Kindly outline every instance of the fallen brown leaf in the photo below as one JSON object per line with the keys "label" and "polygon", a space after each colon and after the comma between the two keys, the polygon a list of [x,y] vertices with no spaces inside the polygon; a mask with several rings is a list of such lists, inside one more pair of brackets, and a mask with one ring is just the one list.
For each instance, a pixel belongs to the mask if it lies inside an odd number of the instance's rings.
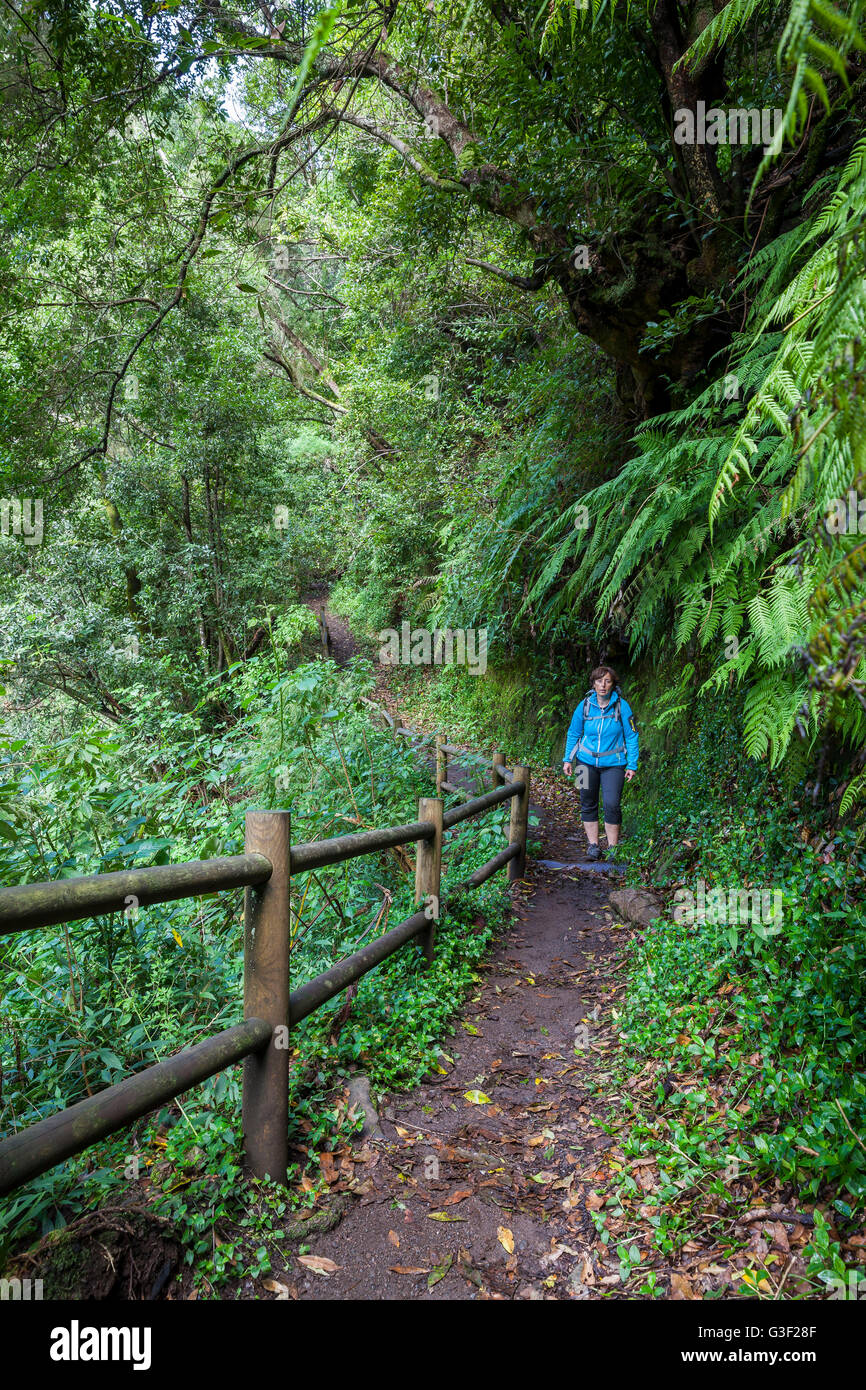
{"label": "fallen brown leaf", "polygon": [[328,1277],[342,1268],[333,1261],[325,1257],[307,1255],[305,1256],[299,1256],[298,1260],[301,1265],[315,1273]]}
{"label": "fallen brown leaf", "polygon": [[339,1175],[333,1156],[329,1151],[324,1151],[318,1154],[318,1159],[322,1174],[326,1182],[330,1185],[338,1181]]}
{"label": "fallen brown leaf", "polygon": [[267,1291],[275,1294],[278,1301],[287,1301],[290,1297],[290,1291],[288,1286],[274,1279],[269,1278],[263,1280],[263,1288]]}
{"label": "fallen brown leaf", "polygon": [[671,1289],[671,1300],[675,1301],[682,1300],[696,1300],[699,1296],[695,1291],[690,1281],[683,1275],[673,1272],[670,1277]]}

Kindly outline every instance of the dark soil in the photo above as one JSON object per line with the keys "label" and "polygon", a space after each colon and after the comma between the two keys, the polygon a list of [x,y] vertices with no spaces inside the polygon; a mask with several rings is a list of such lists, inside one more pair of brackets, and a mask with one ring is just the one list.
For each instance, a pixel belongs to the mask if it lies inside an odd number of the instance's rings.
{"label": "dark soil", "polygon": [[[539,820],[525,880],[511,885],[513,921],[479,971],[481,979],[442,1045],[440,1070],[414,1091],[376,1097],[382,1135],[318,1158],[331,1193],[317,1201],[301,1231],[293,1217],[285,1244],[305,1242],[264,1280],[244,1279],[222,1293],[229,1298],[318,1300],[441,1300],[737,1297],[742,1267],[766,1256],[784,1260],[789,1290],[805,1267],[792,1252],[805,1238],[809,1215],[783,1216],[796,1197],[776,1183],[769,1191],[748,1179],[732,1202],[732,1227],[745,1204],[748,1243],[721,1239],[704,1212],[690,1215],[698,1230],[668,1259],[651,1249],[652,1194],[660,1181],[655,1156],[629,1157],[618,1145],[634,1123],[613,1078],[628,947],[641,929],[623,925],[608,907],[608,893],[619,883],[619,865],[580,865],[584,842],[575,790],[550,772],[532,776],[532,812]],[[145,1208],[129,1205],[89,1212],[9,1266],[7,1275],[43,1278],[45,1298],[145,1300],[195,1296],[187,1269],[180,1287],[173,1278],[183,1254],[168,1224]],[[642,1107],[692,1079],[668,1075],[664,1059],[652,1058],[621,1087]],[[657,1285],[642,1291],[637,1277],[624,1287],[616,1243],[636,1241]],[[343,665],[358,648],[346,626],[326,610],[333,657]],[[629,1213],[617,1212],[613,1174],[626,1170],[634,1181]],[[449,767],[448,780],[475,790],[475,779],[460,771],[459,753]],[[385,671],[381,670],[375,698],[396,714]],[[610,1243],[603,1242],[592,1218],[605,1207]],[[685,1219],[687,1202],[703,1200],[698,1186],[680,1194]],[[312,607],[324,606],[325,592],[307,597]],[[541,865],[540,859],[575,866],[566,870]]]}
{"label": "dark soil", "polygon": [[[311,1253],[337,1265],[335,1273],[321,1274],[297,1264],[274,1276],[301,1299],[448,1299],[589,1296],[582,1279],[593,1271],[594,1228],[584,1201],[583,1169],[596,1166],[613,1141],[592,1123],[585,1081],[585,1040],[592,1049],[596,1005],[606,1006],[589,971],[612,954],[615,936],[603,878],[593,873],[530,872],[529,881],[512,886],[516,922],[481,971],[484,980],[456,1024],[456,1036],[443,1044],[442,1071],[413,1093],[383,1096],[378,1109],[385,1140],[366,1144],[356,1171],[360,1196],[341,1223],[311,1244]],[[574,859],[573,825],[561,826],[542,808],[540,833],[547,856]],[[465,1093],[478,1091],[489,1103],[473,1103]],[[585,1018],[587,1034],[575,1033]]]}
{"label": "dark soil", "polygon": [[[606,1005],[594,972],[604,961],[613,962],[615,941],[630,933],[613,929],[604,864],[574,873],[529,867],[527,880],[512,887],[515,922],[481,970],[483,981],[457,1021],[454,1037],[443,1042],[442,1071],[413,1093],[388,1095],[379,1100],[379,1117],[385,1139],[369,1142],[355,1155],[355,1201],[339,1225],[309,1243],[312,1256],[325,1262],[322,1273],[293,1261],[273,1275],[282,1295],[303,1299],[435,1299],[587,1297],[596,1277],[595,1231],[585,1201],[585,1171],[595,1169],[613,1142],[591,1118],[585,1072]],[[531,805],[541,824],[530,834],[542,842],[541,857],[572,863],[583,840],[573,795],[553,808],[554,797],[541,793],[547,806]],[[357,648],[345,624],[327,612],[334,658],[344,662]],[[475,790],[474,779],[460,771],[458,754],[449,768],[449,780]],[[392,705],[385,679],[375,693],[382,704]]]}
{"label": "dark soil", "polygon": [[361,649],[345,621],[334,614],[327,606],[327,586],[319,585],[312,588],[298,600],[310,607],[317,614],[324,613],[328,632],[331,658],[340,666],[344,666],[351,656],[358,654]]}
{"label": "dark soil", "polygon": [[159,1298],[180,1265],[183,1249],[173,1235],[170,1224],[143,1207],[106,1206],[78,1218],[61,1231],[51,1233],[34,1250],[12,1262],[5,1274],[42,1279],[43,1297],[48,1300],[122,1300],[147,1301]]}

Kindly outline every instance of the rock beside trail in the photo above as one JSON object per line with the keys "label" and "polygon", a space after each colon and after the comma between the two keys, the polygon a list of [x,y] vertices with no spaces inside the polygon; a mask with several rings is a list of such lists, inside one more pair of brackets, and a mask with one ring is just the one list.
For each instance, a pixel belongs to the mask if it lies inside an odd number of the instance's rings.
{"label": "rock beside trail", "polygon": [[624,919],[648,928],[652,921],[665,913],[661,899],[655,894],[643,889],[630,889],[626,888],[609,894],[609,900],[612,906]]}
{"label": "rock beside trail", "polygon": [[359,1074],[350,1079],[348,1101],[349,1107],[355,1106],[358,1114],[363,1114],[364,1122],[360,1138],[384,1138],[377,1113],[372,1102],[370,1092],[370,1083],[367,1077]]}

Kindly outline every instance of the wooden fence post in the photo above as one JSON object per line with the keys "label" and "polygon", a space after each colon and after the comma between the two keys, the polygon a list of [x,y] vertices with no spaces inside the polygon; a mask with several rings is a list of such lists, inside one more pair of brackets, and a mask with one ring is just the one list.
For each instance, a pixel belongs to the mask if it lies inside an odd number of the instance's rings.
{"label": "wooden fence post", "polygon": [[331,641],[330,634],[323,608],[317,610],[320,636],[322,642],[323,654],[326,659],[330,658],[332,654]]}
{"label": "wooden fence post", "polygon": [[440,919],[440,887],[443,831],[443,801],[438,798],[420,798],[418,802],[418,820],[434,822],[435,834],[431,840],[421,840],[417,841],[415,897],[416,904],[424,903],[426,912],[430,920],[430,925],[420,938],[425,960],[428,966],[432,963],[434,955],[435,925]]}
{"label": "wooden fence post", "polygon": [[509,882],[523,878],[526,864],[526,850],[529,808],[530,769],[522,765],[518,765],[513,768],[514,781],[523,781],[525,789],[523,793],[512,798],[509,832],[509,843],[518,843],[521,851],[509,862],[508,869]]}
{"label": "wooden fence post", "polygon": [[441,798],[442,794],[442,784],[447,778],[447,756],[442,747],[446,740],[440,736],[436,736],[436,794],[437,798]]}
{"label": "wooden fence post", "polygon": [[499,750],[495,750],[492,756],[492,770],[493,774],[492,785],[494,789],[504,784],[505,780],[500,770],[505,764],[504,754]]}
{"label": "wooden fence post", "polygon": [[246,812],[245,852],[264,854],[274,866],[271,876],[262,886],[245,889],[244,960],[244,1018],[260,1018],[271,1025],[272,1035],[266,1048],[247,1057],[244,1063],[242,1116],[246,1162],[254,1177],[268,1177],[283,1184],[287,1183],[288,1127],[290,948],[290,812],[285,810]]}

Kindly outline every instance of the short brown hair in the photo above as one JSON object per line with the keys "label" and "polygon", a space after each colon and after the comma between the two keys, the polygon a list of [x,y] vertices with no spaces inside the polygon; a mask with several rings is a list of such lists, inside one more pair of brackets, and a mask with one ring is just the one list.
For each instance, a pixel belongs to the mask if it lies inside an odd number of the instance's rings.
{"label": "short brown hair", "polygon": [[610,665],[600,665],[593,670],[590,677],[590,681],[592,685],[606,674],[610,674],[614,686],[618,686],[619,680],[616,671]]}

